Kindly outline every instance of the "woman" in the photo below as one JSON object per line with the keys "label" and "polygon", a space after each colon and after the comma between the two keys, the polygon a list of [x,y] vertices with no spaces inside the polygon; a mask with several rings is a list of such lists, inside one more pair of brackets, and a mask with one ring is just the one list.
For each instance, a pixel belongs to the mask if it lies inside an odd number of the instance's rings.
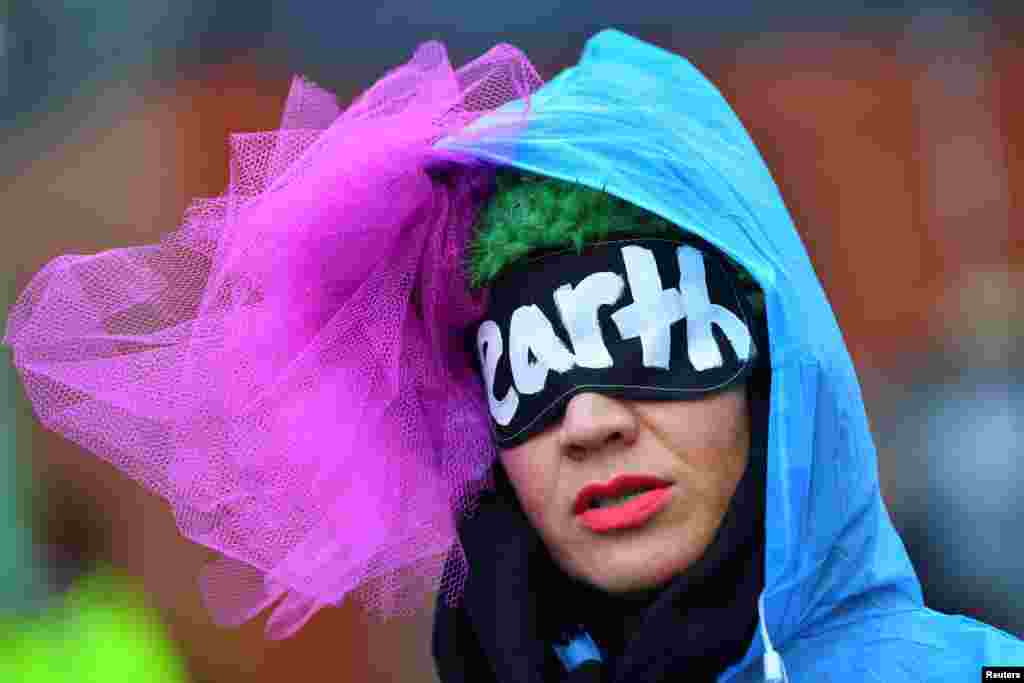
{"label": "woman", "polygon": [[[470,569],[461,608],[438,607],[433,646],[442,680],[559,680],[558,675],[595,680],[836,680],[965,680],[980,675],[981,667],[1024,663],[1024,644],[1011,636],[966,618],[943,615],[924,608],[919,583],[879,493],[875,454],[854,370],[830,307],[770,175],[744,129],[717,91],[686,61],[617,32],[603,32],[589,41],[580,63],[543,86],[531,100],[530,123],[506,132],[498,115],[473,123],[474,139],[443,139],[441,147],[524,171],[607,191],[716,246],[751,275],[764,292],[765,314],[751,329],[760,356],[745,390],[727,388],[697,400],[650,402],[582,390],[564,405],[560,419],[519,446],[503,449],[497,466],[498,496],[460,530]],[[634,527],[603,534],[565,506],[578,487],[637,471],[670,481],[668,503]],[[506,315],[508,290],[498,286],[491,303]],[[694,335],[690,319],[672,328],[672,339]],[[659,260],[660,291],[675,284]],[[575,288],[583,271],[570,269],[563,280]],[[533,277],[545,277],[544,259],[532,261]],[[716,336],[723,357],[735,342]],[[517,235],[515,258],[523,258],[523,235]],[[485,388],[502,399],[505,387]]]}
{"label": "woman", "polygon": [[[757,597],[763,583],[764,503],[769,367],[760,290],[714,248],[655,215],[585,186],[505,171],[499,173],[498,191],[484,209],[472,248],[472,280],[489,286],[491,304],[478,332],[480,363],[501,456],[495,468],[498,490],[463,527],[461,536],[470,564],[465,603],[455,611],[439,599],[433,648],[442,680],[488,680],[492,665],[510,680],[560,680],[566,669],[583,678],[615,667],[615,680],[658,680],[678,669],[697,677],[710,677],[741,657],[757,626]],[[641,304],[656,302],[663,291],[685,317],[631,333],[629,314]],[[641,315],[644,325],[659,317],[656,304]],[[658,335],[667,343],[659,360]],[[711,315],[700,316],[702,299]],[[683,634],[702,634],[690,642]]]}
{"label": "woman", "polygon": [[[272,605],[267,634],[286,638],[321,608],[355,594],[374,615],[409,613],[440,588],[434,645],[442,680],[532,681],[603,675],[608,680],[926,680],[962,680],[978,676],[982,665],[1024,664],[1022,642],[977,622],[931,612],[879,494],[875,456],[855,374],[831,309],[771,177],[738,120],[715,89],[686,61],[614,30],[589,40],[580,63],[544,85],[519,51],[502,45],[455,73],[441,45],[429,42],[342,112],[328,94],[297,80],[280,132],[238,139],[232,184],[223,197],[195,204],[181,229],[156,246],[54,260],[33,280],[12,312],[6,338],[42,422],[98,453],[170,500],[184,535],[221,553],[200,579],[206,600],[219,623],[239,624]],[[496,263],[481,232],[476,274],[495,281],[482,293],[467,282],[464,259],[473,224],[495,192],[495,165],[565,182],[619,198],[596,213],[575,217],[548,201],[535,207],[555,238],[501,239]],[[603,217],[632,224],[592,236],[565,230]],[[745,271],[764,295],[764,317],[756,315],[741,292]],[[670,226],[668,233],[635,230],[634,220]]]}

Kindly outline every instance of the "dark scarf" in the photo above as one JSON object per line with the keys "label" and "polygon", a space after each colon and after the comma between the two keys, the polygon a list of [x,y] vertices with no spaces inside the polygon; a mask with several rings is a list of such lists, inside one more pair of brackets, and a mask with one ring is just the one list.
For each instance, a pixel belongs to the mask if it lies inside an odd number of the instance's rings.
{"label": "dark scarf", "polygon": [[[460,526],[460,535],[470,566],[463,603],[456,609],[449,608],[440,595],[435,616],[433,652],[442,683],[498,681],[512,683],[567,681],[619,682],[676,680],[710,681],[744,654],[757,628],[757,600],[764,583],[764,497],[766,473],[768,391],[761,396],[751,391],[751,450],[749,462],[717,534],[701,559],[659,591],[626,595],[610,595],[566,576],[553,562],[520,508],[501,466],[496,467],[497,491],[485,494],[478,512]],[[551,643],[576,624],[582,624],[603,652],[604,662],[567,672],[556,657]]]}

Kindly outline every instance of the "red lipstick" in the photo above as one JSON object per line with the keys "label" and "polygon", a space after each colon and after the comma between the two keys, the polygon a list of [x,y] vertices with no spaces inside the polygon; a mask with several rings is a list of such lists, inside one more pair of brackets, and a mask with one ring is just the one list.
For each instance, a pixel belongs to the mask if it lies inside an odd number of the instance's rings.
{"label": "red lipstick", "polygon": [[[664,508],[672,494],[671,482],[648,475],[622,475],[605,484],[590,484],[583,488],[577,496],[574,511],[584,526],[598,533],[638,527],[643,525]],[[608,507],[590,507],[595,498],[614,498],[647,490],[624,502]]]}

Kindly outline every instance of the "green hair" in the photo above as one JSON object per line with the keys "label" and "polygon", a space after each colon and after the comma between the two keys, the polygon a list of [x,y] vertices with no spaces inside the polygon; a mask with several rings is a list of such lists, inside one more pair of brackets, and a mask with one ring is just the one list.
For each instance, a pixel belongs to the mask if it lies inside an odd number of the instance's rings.
{"label": "green hair", "polygon": [[[684,232],[676,225],[660,216],[603,191],[578,184],[504,167],[497,170],[495,192],[478,217],[469,248],[469,273],[472,287],[479,288],[493,281],[503,270],[534,252],[558,247],[573,247],[579,254],[587,244],[606,240],[610,235],[628,233],[632,237],[662,237],[679,238]],[[755,281],[743,268],[729,259],[736,268],[742,285],[751,293],[761,294]],[[750,296],[756,311],[764,309],[760,296]]]}
{"label": "green hair", "polygon": [[492,281],[504,269],[535,251],[560,247],[574,247],[579,254],[587,244],[606,240],[610,234],[628,232],[639,237],[678,237],[681,233],[676,226],[661,217],[607,193],[574,183],[503,168],[497,172],[497,190],[479,216],[470,247],[470,270],[472,287],[481,287]]}

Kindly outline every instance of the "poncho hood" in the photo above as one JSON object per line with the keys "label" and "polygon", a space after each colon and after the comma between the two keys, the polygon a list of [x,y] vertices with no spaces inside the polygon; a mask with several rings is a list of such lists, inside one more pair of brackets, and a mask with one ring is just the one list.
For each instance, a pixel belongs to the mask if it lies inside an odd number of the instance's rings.
{"label": "poncho hood", "polygon": [[876,454],[855,370],[830,305],[778,189],[753,142],[721,94],[687,60],[615,30],[605,30],[588,41],[579,63],[556,76],[531,97],[526,126],[521,125],[522,101],[515,101],[435,145],[453,155],[512,167],[601,189],[653,212],[710,242],[748,270],[765,292],[772,372],[767,471],[764,576],[759,628],[744,657],[721,675],[720,681],[773,679],[779,654],[791,680],[816,680],[814,674],[845,680],[959,680],[977,677],[983,664],[1024,664],[1024,643],[970,619],[939,614],[924,607],[920,584],[880,494]]}

